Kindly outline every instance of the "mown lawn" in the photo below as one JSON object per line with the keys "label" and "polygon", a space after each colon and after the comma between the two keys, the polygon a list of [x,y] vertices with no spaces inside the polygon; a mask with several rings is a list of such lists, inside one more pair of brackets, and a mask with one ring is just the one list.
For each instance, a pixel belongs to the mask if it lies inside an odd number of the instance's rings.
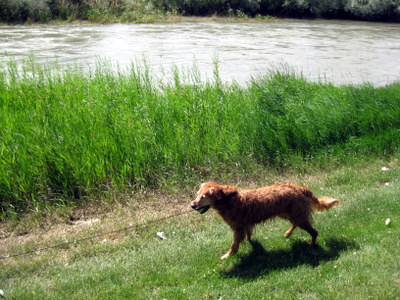
{"label": "mown lawn", "polygon": [[[226,224],[211,210],[203,216],[193,212],[121,234],[107,236],[73,245],[0,261],[0,288],[4,291],[5,299],[340,299],[400,299],[400,163],[396,157],[385,160],[364,161],[345,166],[314,170],[307,174],[292,172],[277,175],[269,173],[254,175],[254,180],[235,178],[240,187],[250,187],[287,180],[308,185],[319,195],[331,195],[341,200],[341,205],[325,212],[317,213],[313,221],[320,234],[318,248],[308,247],[309,236],[299,229],[288,240],[282,236],[289,224],[281,220],[275,220],[258,227],[252,244],[245,242],[235,257],[222,261],[218,258],[229,247],[232,236]],[[8,238],[2,240],[1,252],[10,251],[16,252],[33,248],[37,245],[51,245],[61,241],[55,234],[53,240],[45,239],[47,232],[59,227],[59,223],[45,229],[37,229],[20,236],[18,245],[6,246]],[[127,205],[102,216],[100,224],[111,220],[106,227],[99,227],[103,232],[114,228]],[[159,208],[165,214],[175,211],[172,203],[159,199]],[[163,231],[167,239],[163,240],[157,238],[155,233]],[[93,230],[89,228],[80,233],[81,236],[90,235]],[[184,197],[189,201],[193,194],[186,191]],[[68,236],[68,225],[59,236]],[[80,237],[70,234],[70,240]],[[390,225],[384,225],[389,217]]]}

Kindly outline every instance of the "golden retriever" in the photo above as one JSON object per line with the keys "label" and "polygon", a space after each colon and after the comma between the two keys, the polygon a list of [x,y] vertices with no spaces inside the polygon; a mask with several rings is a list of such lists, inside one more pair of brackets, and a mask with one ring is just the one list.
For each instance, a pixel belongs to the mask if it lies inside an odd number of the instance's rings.
{"label": "golden retriever", "polygon": [[308,187],[287,183],[283,183],[251,190],[238,189],[234,186],[225,185],[221,185],[214,182],[207,182],[202,184],[198,192],[195,200],[191,202],[191,207],[201,213],[205,213],[210,207],[214,208],[218,213],[231,228],[234,234],[234,239],[232,245],[226,254],[220,257],[224,260],[238,251],[239,245],[246,237],[250,242],[253,229],[255,225],[273,217],[280,217],[289,220],[292,224],[290,229],[286,231],[285,236],[288,237],[292,234],[293,230],[299,227],[309,233],[312,239],[310,245],[315,245],[318,233],[311,225],[311,215],[313,211],[328,209],[339,204],[339,200],[329,197],[316,198]]}

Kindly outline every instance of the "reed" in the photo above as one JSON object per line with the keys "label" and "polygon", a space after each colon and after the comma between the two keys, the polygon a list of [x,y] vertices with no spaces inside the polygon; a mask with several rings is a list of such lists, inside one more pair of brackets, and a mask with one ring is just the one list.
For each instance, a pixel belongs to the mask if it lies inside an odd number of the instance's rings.
{"label": "reed", "polygon": [[327,83],[313,83],[295,75],[274,72],[262,78],[253,80],[245,87],[234,84],[222,85],[217,66],[213,81],[203,82],[195,68],[187,74],[176,70],[170,82],[157,82],[146,65],[133,65],[125,71],[115,69],[106,62],[100,62],[92,71],[83,71],[77,68],[40,67],[31,60],[21,64],[13,62],[2,63],[0,70],[0,206],[2,219],[9,213],[50,206],[70,204],[92,197],[102,190],[160,186],[171,180],[183,181],[192,174],[216,174],[227,170],[251,172],[254,165],[277,168],[302,166],[306,161],[323,166],[334,161],[341,163],[353,159],[398,153],[400,142],[400,82],[379,88],[368,84],[358,86],[337,86]]}

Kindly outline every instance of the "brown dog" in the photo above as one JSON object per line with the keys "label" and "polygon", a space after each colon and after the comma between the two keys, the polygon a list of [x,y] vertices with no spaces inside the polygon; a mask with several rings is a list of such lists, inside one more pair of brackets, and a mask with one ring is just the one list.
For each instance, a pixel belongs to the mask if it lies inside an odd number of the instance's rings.
{"label": "brown dog", "polygon": [[285,233],[286,238],[290,236],[295,228],[299,227],[308,232],[312,236],[311,245],[315,245],[318,233],[311,225],[311,211],[328,209],[339,204],[338,200],[328,197],[323,197],[319,198],[315,197],[309,188],[288,183],[283,183],[257,189],[249,190],[239,190],[234,186],[224,185],[220,185],[214,182],[207,182],[202,184],[195,200],[191,202],[191,207],[201,213],[205,213],[210,207],[214,208],[234,232],[234,240],[230,249],[221,259],[227,258],[238,251],[239,245],[245,238],[251,239],[252,232],[255,225],[273,217],[280,217],[289,220],[292,224],[291,228]]}

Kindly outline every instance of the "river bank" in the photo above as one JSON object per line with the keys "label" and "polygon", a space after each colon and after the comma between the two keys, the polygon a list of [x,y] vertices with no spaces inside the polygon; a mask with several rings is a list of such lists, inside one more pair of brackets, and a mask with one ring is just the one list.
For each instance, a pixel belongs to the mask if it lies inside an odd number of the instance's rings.
{"label": "river bank", "polygon": [[226,0],[190,1],[120,0],[40,0],[36,1],[30,0],[23,0],[17,1],[5,0],[0,3],[0,22],[15,24],[28,23],[37,23],[87,21],[97,23],[144,23],[167,22],[177,22],[183,17],[204,16],[215,16],[233,18],[239,20],[243,18],[251,18],[260,19],[273,17],[286,18],[317,18],[393,22],[400,22],[400,1],[388,1],[378,0],[356,1],[352,0],[336,1],[265,0],[258,1],[254,0],[248,1],[243,0],[231,1]]}
{"label": "river bank", "polygon": [[243,243],[238,254],[221,261],[218,256],[231,244],[232,235],[229,228],[213,210],[201,215],[194,211],[184,215],[179,214],[189,209],[188,204],[194,197],[201,180],[183,189],[175,187],[171,193],[128,193],[120,198],[121,202],[95,207],[96,211],[84,210],[49,212],[40,215],[32,214],[22,220],[0,223],[0,281],[5,299],[213,299],[265,299],[267,294],[269,299],[397,299],[400,291],[399,264],[400,249],[398,238],[400,234],[399,219],[400,166],[398,158],[364,161],[358,164],[342,166],[324,171],[309,170],[305,173],[296,172],[244,174],[219,180],[223,183],[235,184],[242,188],[253,188],[284,181],[307,185],[318,195],[329,195],[339,199],[342,205],[314,215],[313,223],[319,232],[317,247],[308,247],[309,236],[298,229],[289,239],[282,237],[290,225],[287,221],[275,219],[257,227],[251,243]]}

